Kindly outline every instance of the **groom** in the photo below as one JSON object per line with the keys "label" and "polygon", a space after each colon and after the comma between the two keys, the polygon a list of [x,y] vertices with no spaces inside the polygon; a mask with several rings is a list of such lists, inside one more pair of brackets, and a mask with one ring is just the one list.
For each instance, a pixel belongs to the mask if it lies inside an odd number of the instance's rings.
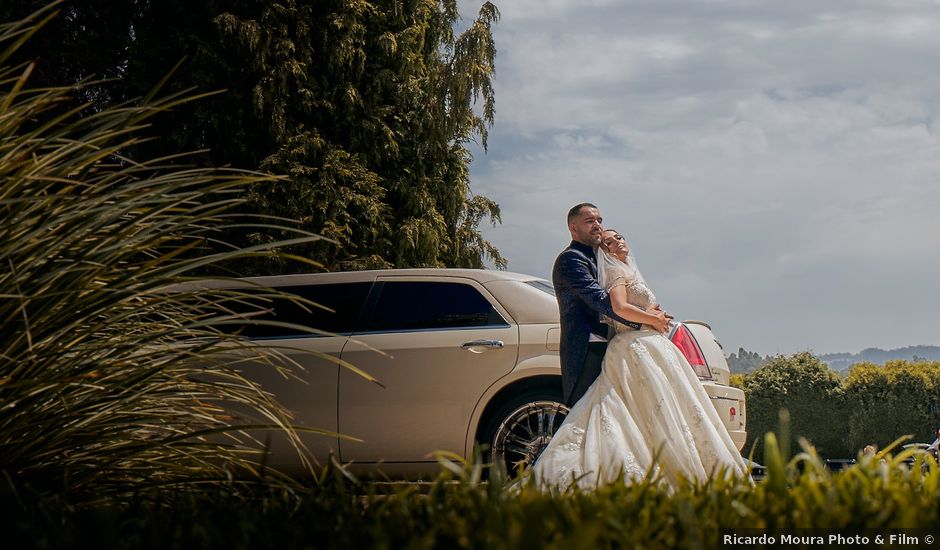
{"label": "groom", "polygon": [[601,372],[601,365],[607,345],[607,326],[600,321],[600,314],[605,315],[639,330],[641,325],[622,319],[613,312],[609,295],[598,283],[597,264],[594,249],[600,245],[603,231],[602,218],[596,206],[589,203],[581,203],[570,209],[567,216],[567,223],[573,242],[559,254],[554,264],[552,277],[559,308],[561,325],[560,354],[564,402],[570,407],[578,401]]}

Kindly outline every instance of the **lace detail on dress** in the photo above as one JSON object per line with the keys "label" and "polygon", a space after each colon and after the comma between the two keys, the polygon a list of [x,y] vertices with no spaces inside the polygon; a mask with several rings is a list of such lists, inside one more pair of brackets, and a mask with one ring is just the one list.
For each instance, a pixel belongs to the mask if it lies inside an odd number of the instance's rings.
{"label": "lace detail on dress", "polygon": [[721,463],[720,456],[712,441],[710,440],[705,440],[699,450],[703,464],[709,472]]}
{"label": "lace detail on dress", "polygon": [[559,480],[561,483],[556,485],[565,486],[565,485],[582,476],[582,471],[580,467],[576,466],[563,466],[559,472]]}
{"label": "lace detail on dress", "polygon": [[644,345],[638,340],[634,340],[630,345],[630,350],[633,355],[635,360],[641,361],[647,358],[651,359],[650,355],[648,351]]}
{"label": "lace detail on dress", "polygon": [[627,295],[627,301],[631,304],[644,309],[648,307],[656,301],[655,296],[646,284],[638,280],[634,280],[626,283]]}
{"label": "lace detail on dress", "polygon": [[584,429],[576,426],[572,426],[571,431],[574,435],[574,440],[566,443],[562,445],[563,449],[570,451],[577,451],[582,448],[585,431]]}
{"label": "lace detail on dress", "polygon": [[635,456],[632,452],[627,452],[624,457],[623,464],[624,472],[628,478],[641,478],[645,476],[646,472],[640,465]]}
{"label": "lace detail on dress", "polygon": [[602,414],[601,419],[601,428],[603,432],[607,435],[612,435],[613,431],[613,426],[612,422],[608,416]]}
{"label": "lace detail on dress", "polygon": [[643,309],[656,302],[655,296],[650,288],[642,280],[634,278],[629,278],[624,275],[619,275],[611,278],[607,285],[608,291],[617,286],[624,286],[626,290],[626,294],[627,302]]}
{"label": "lace detail on dress", "polygon": [[683,424],[682,427],[683,436],[688,449],[696,449],[695,440],[690,427],[688,424]]}
{"label": "lace detail on dress", "polygon": [[[629,277],[619,269],[614,269],[609,272],[607,287],[608,291],[618,286],[623,286],[626,291],[626,298],[628,303],[644,310],[657,301],[655,296],[649,287],[640,279],[633,278]],[[602,315],[601,321],[613,327],[617,333],[627,332],[635,329]]]}

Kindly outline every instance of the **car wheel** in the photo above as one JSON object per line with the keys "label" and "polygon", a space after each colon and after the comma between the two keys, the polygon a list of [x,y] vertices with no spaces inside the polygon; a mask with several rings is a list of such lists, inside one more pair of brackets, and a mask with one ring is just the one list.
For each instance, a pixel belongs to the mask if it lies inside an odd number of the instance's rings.
{"label": "car wheel", "polygon": [[511,476],[515,476],[524,468],[531,467],[561,425],[569,410],[551,390],[529,391],[511,399],[499,409],[492,419],[481,443],[489,446],[491,462],[495,468],[503,468]]}

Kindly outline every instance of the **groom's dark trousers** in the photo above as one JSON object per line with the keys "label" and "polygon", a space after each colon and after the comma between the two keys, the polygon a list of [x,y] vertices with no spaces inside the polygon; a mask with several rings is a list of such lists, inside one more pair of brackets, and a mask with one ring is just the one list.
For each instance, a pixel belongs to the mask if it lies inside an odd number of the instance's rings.
{"label": "groom's dark trousers", "polygon": [[606,348],[606,341],[589,342],[592,333],[600,337],[607,337],[607,326],[599,320],[602,314],[636,328],[641,325],[626,321],[614,314],[608,293],[598,284],[596,258],[593,248],[573,240],[567,249],[562,251],[556,259],[553,269],[552,280],[559,306],[561,330],[560,345],[560,358],[562,374],[563,399],[569,407],[578,401],[600,373],[602,361]]}
{"label": "groom's dark trousers", "polygon": [[607,342],[588,342],[586,354],[582,367],[566,404],[569,407],[573,406],[586,392],[589,387],[601,373],[601,368],[604,356],[606,352]]}

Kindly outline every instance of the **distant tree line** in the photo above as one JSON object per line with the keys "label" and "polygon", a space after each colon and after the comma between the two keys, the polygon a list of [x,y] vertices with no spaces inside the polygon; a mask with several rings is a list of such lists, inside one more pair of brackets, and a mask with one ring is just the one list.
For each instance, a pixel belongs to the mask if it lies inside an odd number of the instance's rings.
{"label": "distant tree line", "polygon": [[[910,360],[914,362],[933,361],[940,361],[940,346],[924,345],[918,345],[886,350],[879,348],[867,348],[857,353],[830,353],[817,355],[824,364],[827,364],[830,369],[838,372],[847,371],[852,365],[860,363],[870,363],[881,365],[893,360]],[[771,360],[773,356],[769,355],[764,356],[740,347],[737,353],[733,352],[726,357],[732,373],[748,373],[761,366]]]}
{"label": "distant tree line", "polygon": [[915,362],[928,360],[935,361],[940,360],[940,346],[921,345],[917,346],[909,346],[887,350],[876,348],[867,348],[855,354],[851,353],[836,353],[820,355],[820,359],[827,363],[830,369],[837,371],[843,371],[857,363],[866,363],[883,364],[892,360],[910,360]]}
{"label": "distant tree line", "polygon": [[732,373],[747,373],[752,371],[769,361],[770,356],[762,356],[756,352],[752,352],[740,347],[737,353],[733,352],[726,357],[730,369]]}
{"label": "distant tree line", "polygon": [[[35,86],[67,85],[92,79],[72,104],[59,106],[63,112],[76,107],[88,115],[147,96],[166,78],[158,95],[218,92],[199,101],[182,103],[140,132],[157,138],[123,150],[126,160],[164,158],[166,165],[227,166],[286,176],[282,180],[260,182],[233,199],[241,202],[237,210],[253,228],[235,229],[205,242],[211,248],[224,248],[221,241],[243,246],[271,242],[286,236],[273,227],[279,218],[299,219],[302,229],[330,238],[283,251],[315,260],[329,270],[427,266],[482,267],[487,260],[502,268],[507,263],[495,247],[480,235],[480,222],[501,220],[497,203],[471,191],[469,179],[470,141],[487,145],[487,131],[494,118],[493,76],[495,51],[491,30],[500,13],[487,1],[463,33],[454,33],[459,21],[456,0],[254,0],[158,1],[64,0],[58,7],[60,14],[15,53],[12,63],[36,60],[30,82]],[[20,19],[47,4],[48,0],[0,2],[0,21]],[[267,273],[290,269],[285,262],[267,261],[248,268]],[[179,158],[181,150],[203,152]],[[266,219],[272,228],[258,228]]]}
{"label": "distant tree line", "polygon": [[778,430],[779,409],[788,409],[790,418],[791,449],[798,449],[798,439],[802,436],[812,443],[824,458],[853,458],[865,445],[872,444],[880,448],[905,435],[913,435],[913,442],[932,442],[940,425],[940,362],[895,360],[880,366],[870,363],[855,364],[844,377],[830,370],[821,359],[807,352],[788,356],[776,356],[749,374],[734,377],[734,383],[745,390],[747,398],[747,423],[748,439],[744,453],[748,453],[755,442],[755,458],[759,463],[763,457],[762,439],[765,432]]}

